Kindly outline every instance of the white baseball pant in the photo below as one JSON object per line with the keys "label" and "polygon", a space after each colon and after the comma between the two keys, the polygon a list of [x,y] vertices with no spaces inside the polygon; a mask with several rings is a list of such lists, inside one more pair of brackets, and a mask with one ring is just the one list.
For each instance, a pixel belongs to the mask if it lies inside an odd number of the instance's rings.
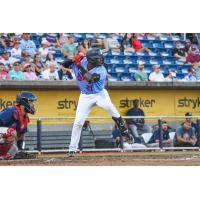
{"label": "white baseball pant", "polygon": [[90,95],[82,94],[81,92],[79,99],[77,108],[76,115],[72,131],[71,137],[71,141],[69,147],[69,151],[75,151],[77,150],[83,125],[89,114],[92,108],[96,105],[104,109],[113,117],[119,118],[120,116],[119,112],[118,111],[114,105],[112,103],[108,93],[106,89],[103,89],[102,91],[96,94],[88,94]]}

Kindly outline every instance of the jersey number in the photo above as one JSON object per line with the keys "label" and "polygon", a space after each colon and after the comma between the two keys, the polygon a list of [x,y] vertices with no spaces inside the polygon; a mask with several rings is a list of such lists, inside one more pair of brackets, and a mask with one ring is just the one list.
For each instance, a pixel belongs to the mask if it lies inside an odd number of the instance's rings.
{"label": "jersey number", "polygon": [[92,85],[87,85],[87,89],[88,91],[92,91],[93,89],[92,90]]}

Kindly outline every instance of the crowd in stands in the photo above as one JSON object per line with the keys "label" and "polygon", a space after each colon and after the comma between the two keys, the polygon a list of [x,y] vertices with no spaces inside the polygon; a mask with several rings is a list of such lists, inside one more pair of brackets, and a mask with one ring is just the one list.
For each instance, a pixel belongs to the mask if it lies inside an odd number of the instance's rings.
{"label": "crowd in stands", "polygon": [[[136,99],[133,102],[133,108],[131,108],[127,111],[126,116],[131,117],[137,117],[139,118],[134,118],[126,119],[127,126],[129,129],[134,138],[134,143],[144,145],[144,147],[159,147],[160,136],[160,132],[158,124],[155,124],[152,126],[145,122],[145,119],[139,117],[144,117],[145,115],[144,111],[140,108],[139,107],[139,101],[140,100]],[[163,139],[163,147],[193,147],[198,146],[198,140],[197,125],[196,123],[192,121],[192,113],[186,111],[185,116],[185,120],[181,123],[175,129],[169,126],[168,122],[163,120],[161,123],[161,132]],[[115,124],[112,134],[114,139],[115,139],[117,147],[121,147],[124,141],[120,138],[120,132],[116,125]]]}
{"label": "crowd in stands", "polygon": [[6,33],[8,34],[0,33],[0,79],[7,80],[67,80],[69,81],[74,79],[74,75],[71,69],[65,69],[62,65],[63,60],[68,58],[73,60],[75,55],[81,51],[84,55],[92,48],[100,48],[104,54],[105,63],[108,70],[108,80],[111,81],[173,81],[200,81],[200,64],[199,39],[199,34],[190,33],[186,34],[185,41],[183,38],[184,34],[173,34],[137,33],[110,33],[106,34],[94,33],[79,34],[49,33]]}

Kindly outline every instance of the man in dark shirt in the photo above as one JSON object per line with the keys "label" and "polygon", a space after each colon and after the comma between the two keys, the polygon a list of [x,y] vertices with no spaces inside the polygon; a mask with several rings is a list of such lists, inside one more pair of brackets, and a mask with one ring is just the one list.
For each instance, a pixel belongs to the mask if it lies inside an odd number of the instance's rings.
{"label": "man in dark shirt", "polygon": [[[170,139],[169,132],[169,127],[166,121],[163,121],[162,124],[162,132],[161,132],[163,135],[163,146],[166,147],[170,147],[172,144],[172,140]],[[159,147],[159,143],[160,137],[159,129],[155,131],[154,132],[152,136],[149,141],[147,146],[152,147]]]}
{"label": "man in dark shirt", "polygon": [[179,126],[176,130],[176,133],[175,137],[174,146],[179,147],[191,147],[195,146],[196,142],[197,142],[197,138],[195,134],[195,131],[193,127],[191,127],[191,122],[185,121],[183,125]]}
{"label": "man in dark shirt", "polygon": [[73,78],[73,77],[70,71],[68,70],[70,69],[68,69],[63,66],[62,67],[58,72],[59,80],[72,80]]}
{"label": "man in dark shirt", "polygon": [[175,47],[172,52],[172,55],[176,57],[178,59],[185,62],[186,60],[186,54],[184,50],[185,49],[180,48],[180,44],[178,40],[177,42],[176,40]]}
{"label": "man in dark shirt", "polygon": [[[148,126],[145,122],[144,118],[130,118],[132,119],[127,119],[126,121],[128,125],[128,126],[132,133],[135,138],[136,142],[138,139],[140,142],[138,130],[143,131],[141,132],[146,132],[150,133],[152,130],[152,129],[149,125]],[[137,99],[136,98],[133,102],[133,108],[129,109],[126,115],[127,116],[145,116],[145,115],[142,109],[138,108],[139,106],[139,100]]]}

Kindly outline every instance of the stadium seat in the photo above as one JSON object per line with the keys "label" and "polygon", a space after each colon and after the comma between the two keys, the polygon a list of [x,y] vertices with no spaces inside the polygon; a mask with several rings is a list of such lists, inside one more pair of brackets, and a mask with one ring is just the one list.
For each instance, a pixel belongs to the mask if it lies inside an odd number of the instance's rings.
{"label": "stadium seat", "polygon": [[172,40],[170,36],[161,36],[159,37],[161,41],[171,41]]}
{"label": "stadium seat", "polygon": [[162,60],[158,58],[152,58],[149,60],[149,64],[154,65],[156,64],[161,65],[162,64]]}
{"label": "stadium seat", "polygon": [[122,74],[121,79],[123,81],[132,81],[133,79],[131,74]]}
{"label": "stadium seat", "polygon": [[147,36],[147,40],[151,41],[152,40],[159,40],[159,38],[155,36]]}
{"label": "stadium seat", "polygon": [[108,76],[108,81],[120,81],[120,79],[116,73],[111,73],[110,75],[112,76]]}
{"label": "stadium seat", "polygon": [[115,67],[115,72],[118,73],[123,73],[127,72],[127,69],[125,67],[121,67],[119,66],[120,67]]}
{"label": "stadium seat", "polygon": [[152,44],[154,48],[161,49],[165,48],[164,47],[162,42],[153,42],[153,44]]}
{"label": "stadium seat", "polygon": [[164,44],[164,48],[169,49],[171,49],[175,47],[174,43],[172,42],[165,42]]}
{"label": "stadium seat", "polygon": [[128,68],[129,73],[135,73],[137,70],[137,66],[134,67],[134,66]]}
{"label": "stadium seat", "polygon": [[184,65],[184,62],[183,61],[175,60],[175,64],[178,65]]}
{"label": "stadium seat", "polygon": [[153,134],[154,133],[144,133],[141,135],[146,145],[148,143]]}
{"label": "stadium seat", "polygon": [[148,51],[148,55],[151,56],[155,56],[159,55],[155,52],[150,51],[149,53]]}
{"label": "stadium seat", "polygon": [[180,66],[181,73],[183,74],[187,74],[188,72],[189,66],[187,65],[184,65]]}

